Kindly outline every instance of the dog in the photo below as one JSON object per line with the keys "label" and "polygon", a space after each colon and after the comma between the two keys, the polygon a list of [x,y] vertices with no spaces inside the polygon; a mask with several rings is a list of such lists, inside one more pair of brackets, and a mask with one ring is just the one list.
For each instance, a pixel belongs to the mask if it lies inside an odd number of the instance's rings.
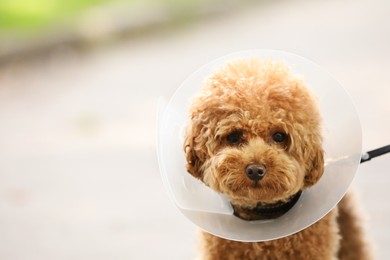
{"label": "dog", "polygon": [[[263,62],[256,58],[231,61],[216,71],[204,82],[200,94],[193,99],[189,109],[189,119],[185,130],[184,147],[187,162],[186,167],[188,172],[213,190],[226,196],[233,207],[235,216],[246,221],[260,220],[277,218],[285,213],[295,204],[302,192],[318,182],[324,171],[324,151],[322,147],[321,117],[316,98],[307,88],[303,80],[292,74],[285,62],[268,60]],[[279,239],[262,242],[247,242],[231,241],[202,231],[202,259],[361,259],[371,259],[372,255],[362,229],[360,217],[351,194],[347,194],[338,205],[320,220],[309,227],[295,234]]]}

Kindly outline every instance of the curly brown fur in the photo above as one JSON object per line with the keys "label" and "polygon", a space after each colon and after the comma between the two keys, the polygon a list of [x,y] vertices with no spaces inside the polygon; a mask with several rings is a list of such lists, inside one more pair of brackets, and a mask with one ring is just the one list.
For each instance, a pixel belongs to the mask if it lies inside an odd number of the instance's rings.
{"label": "curly brown fur", "polygon": [[[292,75],[282,62],[261,61],[253,60],[238,60],[230,63],[214,73],[205,83],[199,96],[194,99],[190,108],[190,119],[187,127],[184,146],[187,160],[187,171],[214,190],[227,196],[236,212],[236,216],[246,219],[262,219],[257,214],[259,207],[268,207],[289,201],[296,194],[315,184],[323,174],[324,159],[322,145],[321,120],[315,99],[306,88],[302,80]],[[230,241],[203,232],[204,259],[332,259],[337,257],[340,244],[340,239],[336,208],[325,217],[310,227],[296,234],[280,239],[267,242],[249,243]],[[253,171],[248,171],[249,165],[256,165],[257,178],[252,176]]]}
{"label": "curly brown fur", "polygon": [[370,242],[364,234],[363,220],[362,214],[357,206],[356,197],[356,193],[349,192],[344,197],[338,205],[339,210],[339,214],[337,220],[340,230],[341,239],[340,243],[339,258],[349,260],[360,260],[373,259],[374,255],[372,250],[372,246]]}
{"label": "curly brown fur", "polygon": [[315,260],[334,259],[339,246],[339,240],[338,229],[336,223],[337,210],[335,209],[320,221],[314,224],[308,228],[296,234],[280,239],[264,242],[240,242],[223,239],[204,232],[202,234],[203,241],[202,248],[203,254],[202,259],[209,260],[221,259],[222,260],[251,259],[277,260],[284,259]]}

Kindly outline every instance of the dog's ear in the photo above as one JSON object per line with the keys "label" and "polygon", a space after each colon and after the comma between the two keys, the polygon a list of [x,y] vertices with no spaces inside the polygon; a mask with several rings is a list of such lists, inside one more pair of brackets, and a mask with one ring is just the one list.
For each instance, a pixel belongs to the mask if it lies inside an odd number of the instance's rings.
{"label": "dog's ear", "polygon": [[188,172],[195,177],[201,179],[202,175],[201,171],[200,170],[199,159],[196,155],[192,146],[186,143],[185,142],[185,147],[184,147],[186,155],[186,166],[187,172]]}
{"label": "dog's ear", "polygon": [[201,125],[192,119],[187,126],[185,134],[184,146],[184,150],[186,157],[186,167],[188,172],[192,175],[197,178],[202,179],[203,175],[201,168],[206,154],[202,150],[202,145],[198,140],[202,138],[201,135]]}
{"label": "dog's ear", "polygon": [[322,175],[324,171],[324,152],[320,143],[314,145],[308,154],[308,168],[305,177],[304,183],[304,187],[307,188],[313,185],[318,182]]}

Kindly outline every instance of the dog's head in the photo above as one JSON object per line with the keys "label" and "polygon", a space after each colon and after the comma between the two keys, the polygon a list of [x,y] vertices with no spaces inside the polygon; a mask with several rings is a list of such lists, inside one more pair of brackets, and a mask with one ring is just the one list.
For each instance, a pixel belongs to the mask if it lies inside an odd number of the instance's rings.
{"label": "dog's head", "polygon": [[[231,62],[207,79],[199,96],[195,98],[190,107],[190,117],[186,132],[184,147],[187,160],[187,171],[214,190],[227,196],[234,208],[236,215],[244,219],[260,219],[279,216],[289,209],[292,200],[297,200],[297,194],[316,183],[323,173],[323,154],[319,112],[314,99],[301,80],[291,75],[287,67],[281,62],[262,62],[254,60],[240,60]],[[280,212],[272,212],[273,207]]]}

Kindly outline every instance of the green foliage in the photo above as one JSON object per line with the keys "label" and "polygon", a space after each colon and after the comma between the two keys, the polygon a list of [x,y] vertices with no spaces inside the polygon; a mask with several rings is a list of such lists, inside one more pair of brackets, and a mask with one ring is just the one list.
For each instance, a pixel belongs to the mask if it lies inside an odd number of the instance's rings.
{"label": "green foliage", "polygon": [[24,30],[35,29],[52,23],[78,13],[89,7],[106,2],[110,0],[0,0],[0,30]]}
{"label": "green foliage", "polygon": [[140,6],[151,6],[155,5],[159,6],[164,5],[176,15],[186,16],[186,14],[190,13],[200,5],[209,3],[208,1],[212,2],[217,0],[0,0],[0,33],[10,31],[19,31],[23,32],[30,31],[35,31],[57,23],[60,21],[70,21],[90,8],[99,5],[108,4],[121,2],[129,8]]}

